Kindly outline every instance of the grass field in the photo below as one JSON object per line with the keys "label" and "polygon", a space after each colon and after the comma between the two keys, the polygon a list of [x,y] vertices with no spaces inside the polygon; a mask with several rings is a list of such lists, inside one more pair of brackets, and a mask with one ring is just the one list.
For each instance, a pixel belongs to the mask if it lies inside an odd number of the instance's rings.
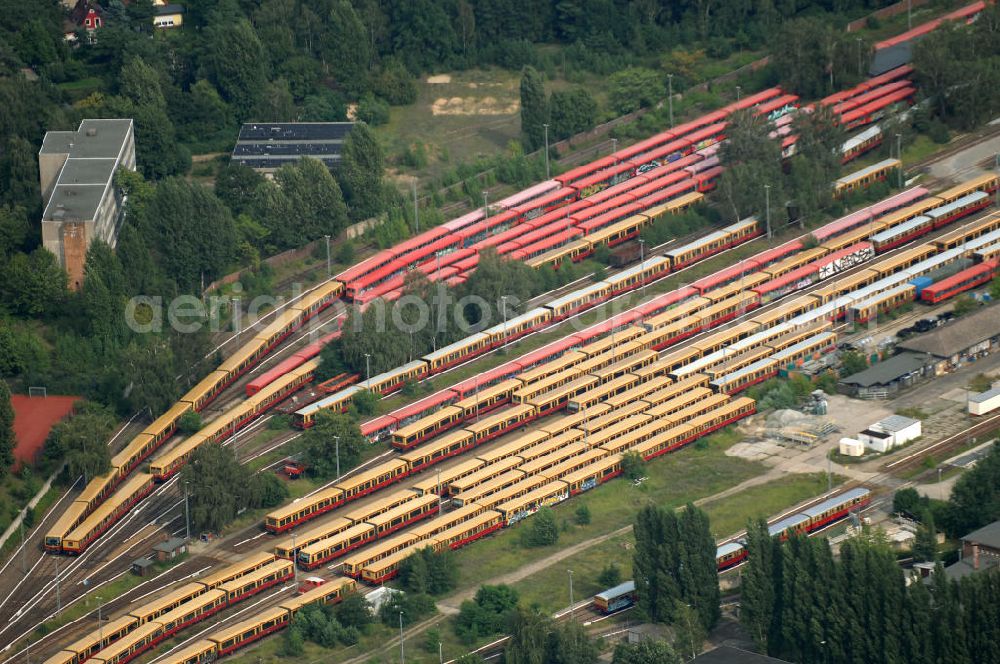
{"label": "grass field", "polygon": [[421,78],[417,83],[418,95],[415,104],[391,108],[390,122],[376,129],[388,155],[399,155],[406,147],[420,143],[424,145],[428,156],[428,167],[420,169],[420,178],[431,178],[450,167],[453,162],[471,161],[482,155],[491,155],[504,148],[520,134],[519,87],[520,73],[492,68],[488,70],[471,70]]}
{"label": "grass field", "polygon": [[[622,479],[617,479],[555,506],[553,512],[562,529],[558,543],[547,547],[527,549],[520,545],[521,530],[530,526],[530,520],[456,552],[454,559],[459,571],[460,585],[465,588],[474,588],[491,579],[512,572],[525,565],[568,547],[614,531],[631,523],[634,514],[645,505],[676,507],[731,487],[760,473],[763,469],[762,465],[726,455],[724,451],[741,439],[735,427],[705,438],[705,445],[695,445],[674,454],[664,456],[647,464],[647,479],[638,485]],[[591,514],[591,523],[584,526],[575,525],[574,514],[584,504]]]}
{"label": "grass field", "polygon": [[[604,589],[597,579],[603,569],[610,563],[615,563],[621,571],[622,580],[631,578],[634,537],[629,533],[614,537],[563,560],[559,564],[532,575],[514,584],[526,605],[537,604],[545,611],[551,613],[569,606],[567,569],[574,570],[574,600],[594,595]],[[713,534],[720,540],[742,530],[750,519],[761,517],[772,517],[806,499],[823,494],[827,486],[825,473],[794,475],[761,485],[751,487],[733,495],[701,506],[710,517]],[[592,538],[604,533],[593,531]],[[675,506],[669,500],[664,506]]]}

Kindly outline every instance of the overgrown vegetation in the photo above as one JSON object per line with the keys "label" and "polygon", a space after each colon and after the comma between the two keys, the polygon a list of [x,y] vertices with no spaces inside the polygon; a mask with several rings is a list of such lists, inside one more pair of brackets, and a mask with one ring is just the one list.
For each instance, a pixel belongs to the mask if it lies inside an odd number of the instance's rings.
{"label": "overgrown vegetation", "polygon": [[231,448],[216,444],[206,444],[196,449],[182,469],[180,479],[188,494],[192,532],[205,531],[218,532],[246,509],[268,508],[277,506],[288,498],[288,488],[275,474],[267,472],[255,473],[245,466],[240,464]]}

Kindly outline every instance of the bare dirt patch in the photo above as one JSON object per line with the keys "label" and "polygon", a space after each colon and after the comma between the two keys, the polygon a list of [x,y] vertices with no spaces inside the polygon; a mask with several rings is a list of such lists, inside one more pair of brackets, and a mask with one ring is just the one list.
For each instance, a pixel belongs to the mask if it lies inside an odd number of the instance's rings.
{"label": "bare dirt patch", "polygon": [[427,84],[446,84],[451,83],[452,77],[448,74],[440,74],[427,77]]}
{"label": "bare dirt patch", "polygon": [[431,106],[432,114],[436,116],[444,115],[487,116],[514,115],[519,111],[519,100],[500,100],[491,96],[479,98],[473,97],[456,97],[446,98],[442,97],[435,100]]}

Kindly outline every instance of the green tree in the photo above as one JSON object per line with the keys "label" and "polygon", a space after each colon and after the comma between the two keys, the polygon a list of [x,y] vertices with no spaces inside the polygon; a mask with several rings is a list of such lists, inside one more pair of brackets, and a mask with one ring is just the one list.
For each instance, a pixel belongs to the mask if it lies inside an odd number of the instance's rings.
{"label": "green tree", "polygon": [[355,124],[344,143],[337,175],[347,204],[348,216],[353,220],[365,219],[376,215],[383,211],[385,202],[383,192],[384,159],[382,151],[373,133],[365,123],[360,122]]}
{"label": "green tree", "polygon": [[263,122],[289,122],[297,120],[297,113],[291,90],[288,81],[282,77],[265,85],[258,97],[253,112],[253,117],[257,120]]}
{"label": "green tree", "polygon": [[216,177],[214,191],[217,197],[235,214],[254,211],[250,200],[265,180],[263,176],[251,168],[237,163],[229,162],[220,168]]}
{"label": "green tree", "polygon": [[854,350],[842,352],[840,356],[841,366],[841,375],[847,377],[863,371],[868,368],[868,364],[866,358],[860,353]]}
{"label": "green tree", "polygon": [[765,117],[749,111],[741,111],[731,115],[728,121],[727,140],[723,143],[719,153],[720,162],[725,168],[720,179],[717,196],[723,201],[729,218],[736,220],[764,211],[766,194],[765,185],[770,187],[770,201],[773,212],[781,209],[784,198],[782,187],[783,176],[780,142],[769,139],[770,124]]}
{"label": "green tree", "polygon": [[297,625],[293,625],[284,635],[283,654],[288,657],[298,657],[304,655],[304,640],[301,629]]}
{"label": "green tree", "polygon": [[339,448],[340,470],[342,474],[352,469],[359,463],[362,453],[366,446],[366,439],[362,436],[356,423],[346,416],[322,411],[317,417],[315,424],[300,437],[296,445],[308,467],[309,474],[320,479],[335,477],[337,469],[337,451]]}
{"label": "green tree", "polygon": [[14,449],[16,445],[16,441],[13,430],[14,412],[11,402],[11,394],[6,381],[0,380],[0,478],[5,477],[14,461]]}
{"label": "green tree", "polygon": [[621,583],[621,572],[618,566],[612,561],[605,566],[598,577],[597,580],[599,584],[606,589],[614,587]]}
{"label": "green tree", "polygon": [[0,292],[3,296],[2,300],[13,312],[27,317],[50,316],[57,312],[68,296],[67,276],[52,253],[40,246],[30,254],[16,253],[2,270],[2,282]]}
{"label": "green tree", "polygon": [[54,462],[66,461],[69,478],[73,480],[82,475],[87,482],[109,470],[111,454],[107,443],[115,428],[116,420],[109,410],[95,403],[86,402],[77,406],[73,415],[53,426],[45,442],[43,456]]}
{"label": "green tree", "polygon": [[651,620],[665,622],[676,622],[678,603],[691,606],[704,629],[710,629],[719,619],[719,593],[715,555],[716,548],[710,530],[708,516],[689,504],[678,517],[674,512],[650,506],[640,510],[633,527],[636,543],[633,559],[633,570],[640,607]]}
{"label": "green tree", "polygon": [[100,340],[108,347],[118,346],[126,340],[128,333],[124,315],[126,307],[127,289],[126,279],[119,260],[110,247],[102,241],[98,240],[90,245],[87,252],[84,270],[84,281],[82,289],[82,298],[85,313],[88,319],[90,336]]}
{"label": "green tree", "polygon": [[7,257],[22,249],[31,231],[26,212],[24,208],[7,205],[0,205],[0,256],[6,261]]}
{"label": "green tree", "polygon": [[286,218],[269,220],[268,237],[282,247],[297,247],[305,240],[311,240],[327,235],[336,236],[347,224],[347,210],[340,186],[321,161],[305,157],[294,164],[280,168],[275,175],[277,186],[287,202],[287,210],[298,223],[293,226],[289,225]]}
{"label": "green tree", "polygon": [[523,607],[519,607],[512,613],[509,625],[509,633],[510,637],[504,649],[504,663],[509,664],[544,664],[547,651],[547,641],[552,621],[535,608],[528,609]]}
{"label": "green tree", "polygon": [[678,601],[675,607],[674,629],[675,635],[673,646],[676,652],[687,654],[691,653],[693,660],[701,651],[707,632],[701,622],[697,611],[685,603]]}
{"label": "green tree", "polygon": [[521,538],[522,545],[529,547],[537,547],[555,544],[559,537],[559,528],[550,508],[541,508],[530,520],[525,530],[522,531]]}
{"label": "green tree", "polygon": [[760,651],[768,651],[768,637],[771,632],[775,618],[775,589],[773,583],[775,564],[775,556],[781,554],[776,549],[776,543],[769,533],[766,519],[759,519],[748,524],[745,545],[749,559],[742,577],[740,621]]}
{"label": "green tree", "polygon": [[[205,79],[199,79],[190,87],[184,107],[182,131],[181,133],[185,140],[192,141],[204,140],[208,136],[215,135],[227,128],[231,124],[230,111],[228,106],[212,83]],[[217,195],[222,195],[216,190]]]}
{"label": "green tree", "polygon": [[592,129],[595,124],[597,116],[597,104],[593,97],[583,88],[576,88],[566,91],[554,91],[549,99],[550,119],[551,126],[550,139],[561,140]]}
{"label": "green tree", "polygon": [[207,443],[196,448],[181,471],[181,483],[187,487],[192,529],[197,530],[219,531],[236,517],[242,510],[263,507],[272,507],[288,497],[287,487],[271,473],[258,474],[239,463],[232,449],[218,444]]}
{"label": "green tree", "polygon": [[921,495],[915,488],[909,487],[897,490],[893,497],[893,512],[906,515],[916,519],[922,517],[929,505],[929,499]]}
{"label": "green tree", "polygon": [[455,633],[466,643],[474,643],[478,638],[499,633],[505,629],[511,613],[518,603],[518,594],[516,590],[506,585],[484,585],[477,590],[473,601],[463,601],[455,621]]}
{"label": "green tree", "polygon": [[369,627],[374,621],[371,606],[360,593],[352,592],[345,597],[334,609],[337,620],[345,627],[352,627],[362,631],[367,631]]}
{"label": "green tree", "polygon": [[174,354],[169,342],[161,337],[149,335],[136,335],[138,337],[127,345],[121,354],[119,370],[126,377],[131,388],[127,396],[127,401],[130,408],[136,410],[148,407],[152,413],[163,413],[175,402],[180,395],[179,387],[174,378],[177,374],[175,370],[176,364]]}
{"label": "green tree", "polygon": [[995,443],[988,454],[984,457],[971,469],[960,476],[953,487],[944,516],[942,524],[951,537],[960,537],[999,518],[1000,518],[1000,445]]}
{"label": "green tree", "polygon": [[203,63],[212,81],[233,109],[237,120],[242,121],[249,117],[266,80],[265,67],[266,63],[260,41],[250,23],[244,19],[232,21],[220,21],[208,30],[206,42],[207,46]]}
{"label": "green tree", "polygon": [[933,513],[928,509],[923,516],[921,525],[917,530],[912,548],[912,552],[915,560],[920,561],[935,561],[938,559],[937,532],[934,521]]}
{"label": "green tree", "polygon": [[665,641],[650,639],[644,639],[636,643],[620,642],[615,648],[612,660],[613,664],[681,664],[683,660],[673,649],[670,644]]}
{"label": "green tree", "polygon": [[623,455],[622,462],[623,475],[627,478],[633,481],[645,476],[645,464],[642,456],[635,452],[627,452]]}
{"label": "green tree", "polygon": [[595,664],[598,660],[600,652],[596,642],[590,638],[585,628],[580,623],[571,621],[552,625],[547,640],[545,658],[546,664]]}
{"label": "green tree", "polygon": [[608,79],[608,85],[609,103],[614,111],[620,114],[627,114],[642,108],[652,106],[665,97],[664,84],[660,74],[654,70],[638,67],[633,67],[613,73]]}
{"label": "green tree", "polygon": [[235,253],[236,236],[234,223],[231,213],[214,194],[200,185],[178,178],[169,178],[158,185],[145,211],[145,221],[148,225],[150,245],[155,248],[158,261],[164,268],[167,275],[174,280],[184,292],[198,291],[202,282],[207,283],[226,271]]}
{"label": "green tree", "polygon": [[544,124],[549,121],[549,111],[545,93],[543,79],[537,70],[530,66],[526,66],[522,71],[520,86],[520,103],[521,137],[525,152],[532,152],[544,144]]}
{"label": "green tree", "polygon": [[589,508],[585,504],[581,504],[574,512],[574,519],[578,525],[588,525],[591,521],[591,514]]}
{"label": "green tree", "polygon": [[350,95],[356,97],[364,90],[371,58],[369,42],[366,29],[351,3],[346,0],[338,0],[330,4],[327,28],[321,34],[319,46],[323,67],[336,83]]}
{"label": "green tree", "polygon": [[[20,208],[24,211],[33,211],[38,208],[41,196],[38,178],[38,168],[35,149],[31,142],[20,136],[9,136],[0,153],[0,177],[5,184],[6,191],[0,194],[0,213],[3,209],[3,203],[15,209]],[[23,238],[17,245],[23,244]]]}

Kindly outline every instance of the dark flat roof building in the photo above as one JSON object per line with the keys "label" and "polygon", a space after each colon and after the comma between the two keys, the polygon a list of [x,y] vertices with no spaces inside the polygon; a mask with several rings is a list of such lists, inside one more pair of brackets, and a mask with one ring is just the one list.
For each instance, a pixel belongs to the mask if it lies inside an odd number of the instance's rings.
{"label": "dark flat roof building", "polygon": [[335,167],[339,162],[344,141],[355,123],[349,122],[286,123],[266,123],[256,122],[243,124],[232,154],[232,161],[266,173],[273,172],[285,164],[292,163],[303,157],[310,157],[320,160],[329,168]]}
{"label": "dark flat roof building", "polygon": [[904,352],[883,361],[876,363],[865,370],[840,380],[840,384],[857,397],[886,397],[920,380],[934,364],[933,358],[927,355],[909,352]]}

